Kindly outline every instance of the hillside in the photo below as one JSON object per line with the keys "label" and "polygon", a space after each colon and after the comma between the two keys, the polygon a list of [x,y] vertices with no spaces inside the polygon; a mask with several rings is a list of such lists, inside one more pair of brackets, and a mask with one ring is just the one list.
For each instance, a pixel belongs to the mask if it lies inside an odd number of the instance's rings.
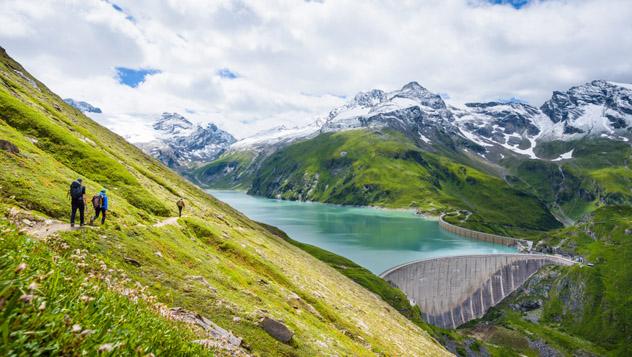
{"label": "hillside", "polygon": [[[0,242],[0,308],[3,336],[1,348],[6,354],[94,354],[98,351],[129,354],[192,355],[224,353],[267,355],[316,355],[322,353],[344,355],[439,355],[448,354],[428,334],[364,288],[198,189],[116,135],[102,127],[62,101],[1,50],[0,59],[0,161],[3,169],[0,173],[0,228],[4,234]],[[56,221],[68,222],[67,186],[75,179],[82,176],[90,194],[105,186],[110,196],[110,213],[106,225],[69,231]],[[280,321],[295,334],[287,344],[276,340],[260,326],[264,317]],[[176,214],[175,200],[182,195],[188,203],[183,219],[166,219]],[[221,339],[211,335],[223,329],[232,331],[233,337]],[[45,230],[64,228],[58,232]]]}
{"label": "hillside", "polygon": [[229,151],[216,160],[193,170],[184,172],[184,174],[196,182],[203,186],[207,185],[212,182],[212,188],[227,189],[243,189],[247,190],[252,184],[253,177],[266,156],[265,152],[257,152],[249,150],[243,151]]}
{"label": "hillside", "polygon": [[361,129],[326,134],[281,149],[265,160],[253,180],[251,194],[290,199],[309,200],[356,205],[373,205],[389,207],[417,207],[420,211],[435,214],[442,211],[460,209],[472,212],[465,224],[476,229],[511,234],[557,228],[559,224],[546,208],[535,196],[516,190],[500,179],[442,156],[427,152],[417,147],[403,135],[393,130],[365,130]]}
{"label": "hillside", "polygon": [[[562,221],[571,224],[600,206],[632,204],[632,170],[628,167],[632,156],[632,146],[625,142],[609,140],[604,138],[585,138],[577,141],[554,141],[541,144],[537,151],[540,156],[550,160],[507,160],[502,163],[508,167],[513,176],[508,180],[515,186],[534,193],[543,200]],[[563,154],[571,152],[573,158],[557,159]]]}

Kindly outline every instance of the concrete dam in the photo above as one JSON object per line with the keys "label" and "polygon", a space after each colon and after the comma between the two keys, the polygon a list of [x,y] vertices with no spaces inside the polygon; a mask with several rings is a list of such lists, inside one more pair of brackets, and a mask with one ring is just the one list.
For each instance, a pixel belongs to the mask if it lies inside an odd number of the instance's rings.
{"label": "concrete dam", "polygon": [[455,328],[468,321],[481,317],[490,309],[518,288],[543,266],[551,264],[560,265],[573,265],[574,261],[557,256],[530,254],[493,254],[446,257],[417,261],[397,266],[388,270],[379,276],[403,291],[413,303],[421,307],[423,319],[431,324],[444,328]]}

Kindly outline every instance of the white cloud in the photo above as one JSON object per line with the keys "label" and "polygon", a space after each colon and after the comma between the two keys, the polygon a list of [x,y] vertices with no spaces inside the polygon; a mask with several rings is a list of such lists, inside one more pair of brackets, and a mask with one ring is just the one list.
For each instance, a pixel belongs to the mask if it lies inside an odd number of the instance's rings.
{"label": "white cloud", "polygon": [[[288,0],[262,1],[173,1],[129,0],[113,1],[124,10],[118,11],[106,1],[63,1],[35,2],[8,0],[0,3],[0,45],[60,95],[87,101],[102,108],[109,123],[143,121],[143,126],[162,111],[178,111],[195,121],[212,121],[241,137],[272,126],[304,124],[343,101],[336,96],[353,96],[357,91],[375,88],[394,89],[414,79],[433,91],[448,94],[453,102],[481,101],[516,96],[538,105],[556,91],[597,78],[632,83],[632,2],[625,0],[534,1],[518,11],[508,6],[493,6],[482,0],[374,1],[348,1],[301,2]],[[120,85],[115,78],[116,66],[159,69],[161,73],[151,76],[136,89]],[[224,67],[240,75],[234,80],[219,77],[216,72]]]}

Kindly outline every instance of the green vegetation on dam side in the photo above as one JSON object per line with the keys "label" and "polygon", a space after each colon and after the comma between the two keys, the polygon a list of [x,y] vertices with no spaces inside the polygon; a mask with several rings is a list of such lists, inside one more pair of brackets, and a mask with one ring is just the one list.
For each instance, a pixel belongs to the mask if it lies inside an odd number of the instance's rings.
{"label": "green vegetation on dam side", "polygon": [[[345,276],[203,192],[116,135],[102,127],[62,101],[1,50],[0,59],[0,219],[0,355],[94,355],[100,352],[121,355],[210,355],[214,354],[259,355],[317,355],[321,351],[341,355],[447,355],[446,350],[421,329],[380,299]],[[68,184],[82,176],[90,194],[107,187],[110,199],[109,217],[104,226],[72,230],[68,229]],[[177,215],[175,202],[180,195],[186,197],[187,207],[182,219],[167,219]],[[283,337],[269,326],[282,326]]]}

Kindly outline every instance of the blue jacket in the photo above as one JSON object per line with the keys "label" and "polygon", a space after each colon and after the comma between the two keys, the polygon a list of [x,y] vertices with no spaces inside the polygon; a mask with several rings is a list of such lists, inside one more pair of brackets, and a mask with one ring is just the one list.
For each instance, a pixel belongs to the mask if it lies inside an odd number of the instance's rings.
{"label": "blue jacket", "polygon": [[100,194],[102,198],[102,204],[101,208],[105,210],[108,210],[108,198],[106,194],[104,193],[100,193]]}

